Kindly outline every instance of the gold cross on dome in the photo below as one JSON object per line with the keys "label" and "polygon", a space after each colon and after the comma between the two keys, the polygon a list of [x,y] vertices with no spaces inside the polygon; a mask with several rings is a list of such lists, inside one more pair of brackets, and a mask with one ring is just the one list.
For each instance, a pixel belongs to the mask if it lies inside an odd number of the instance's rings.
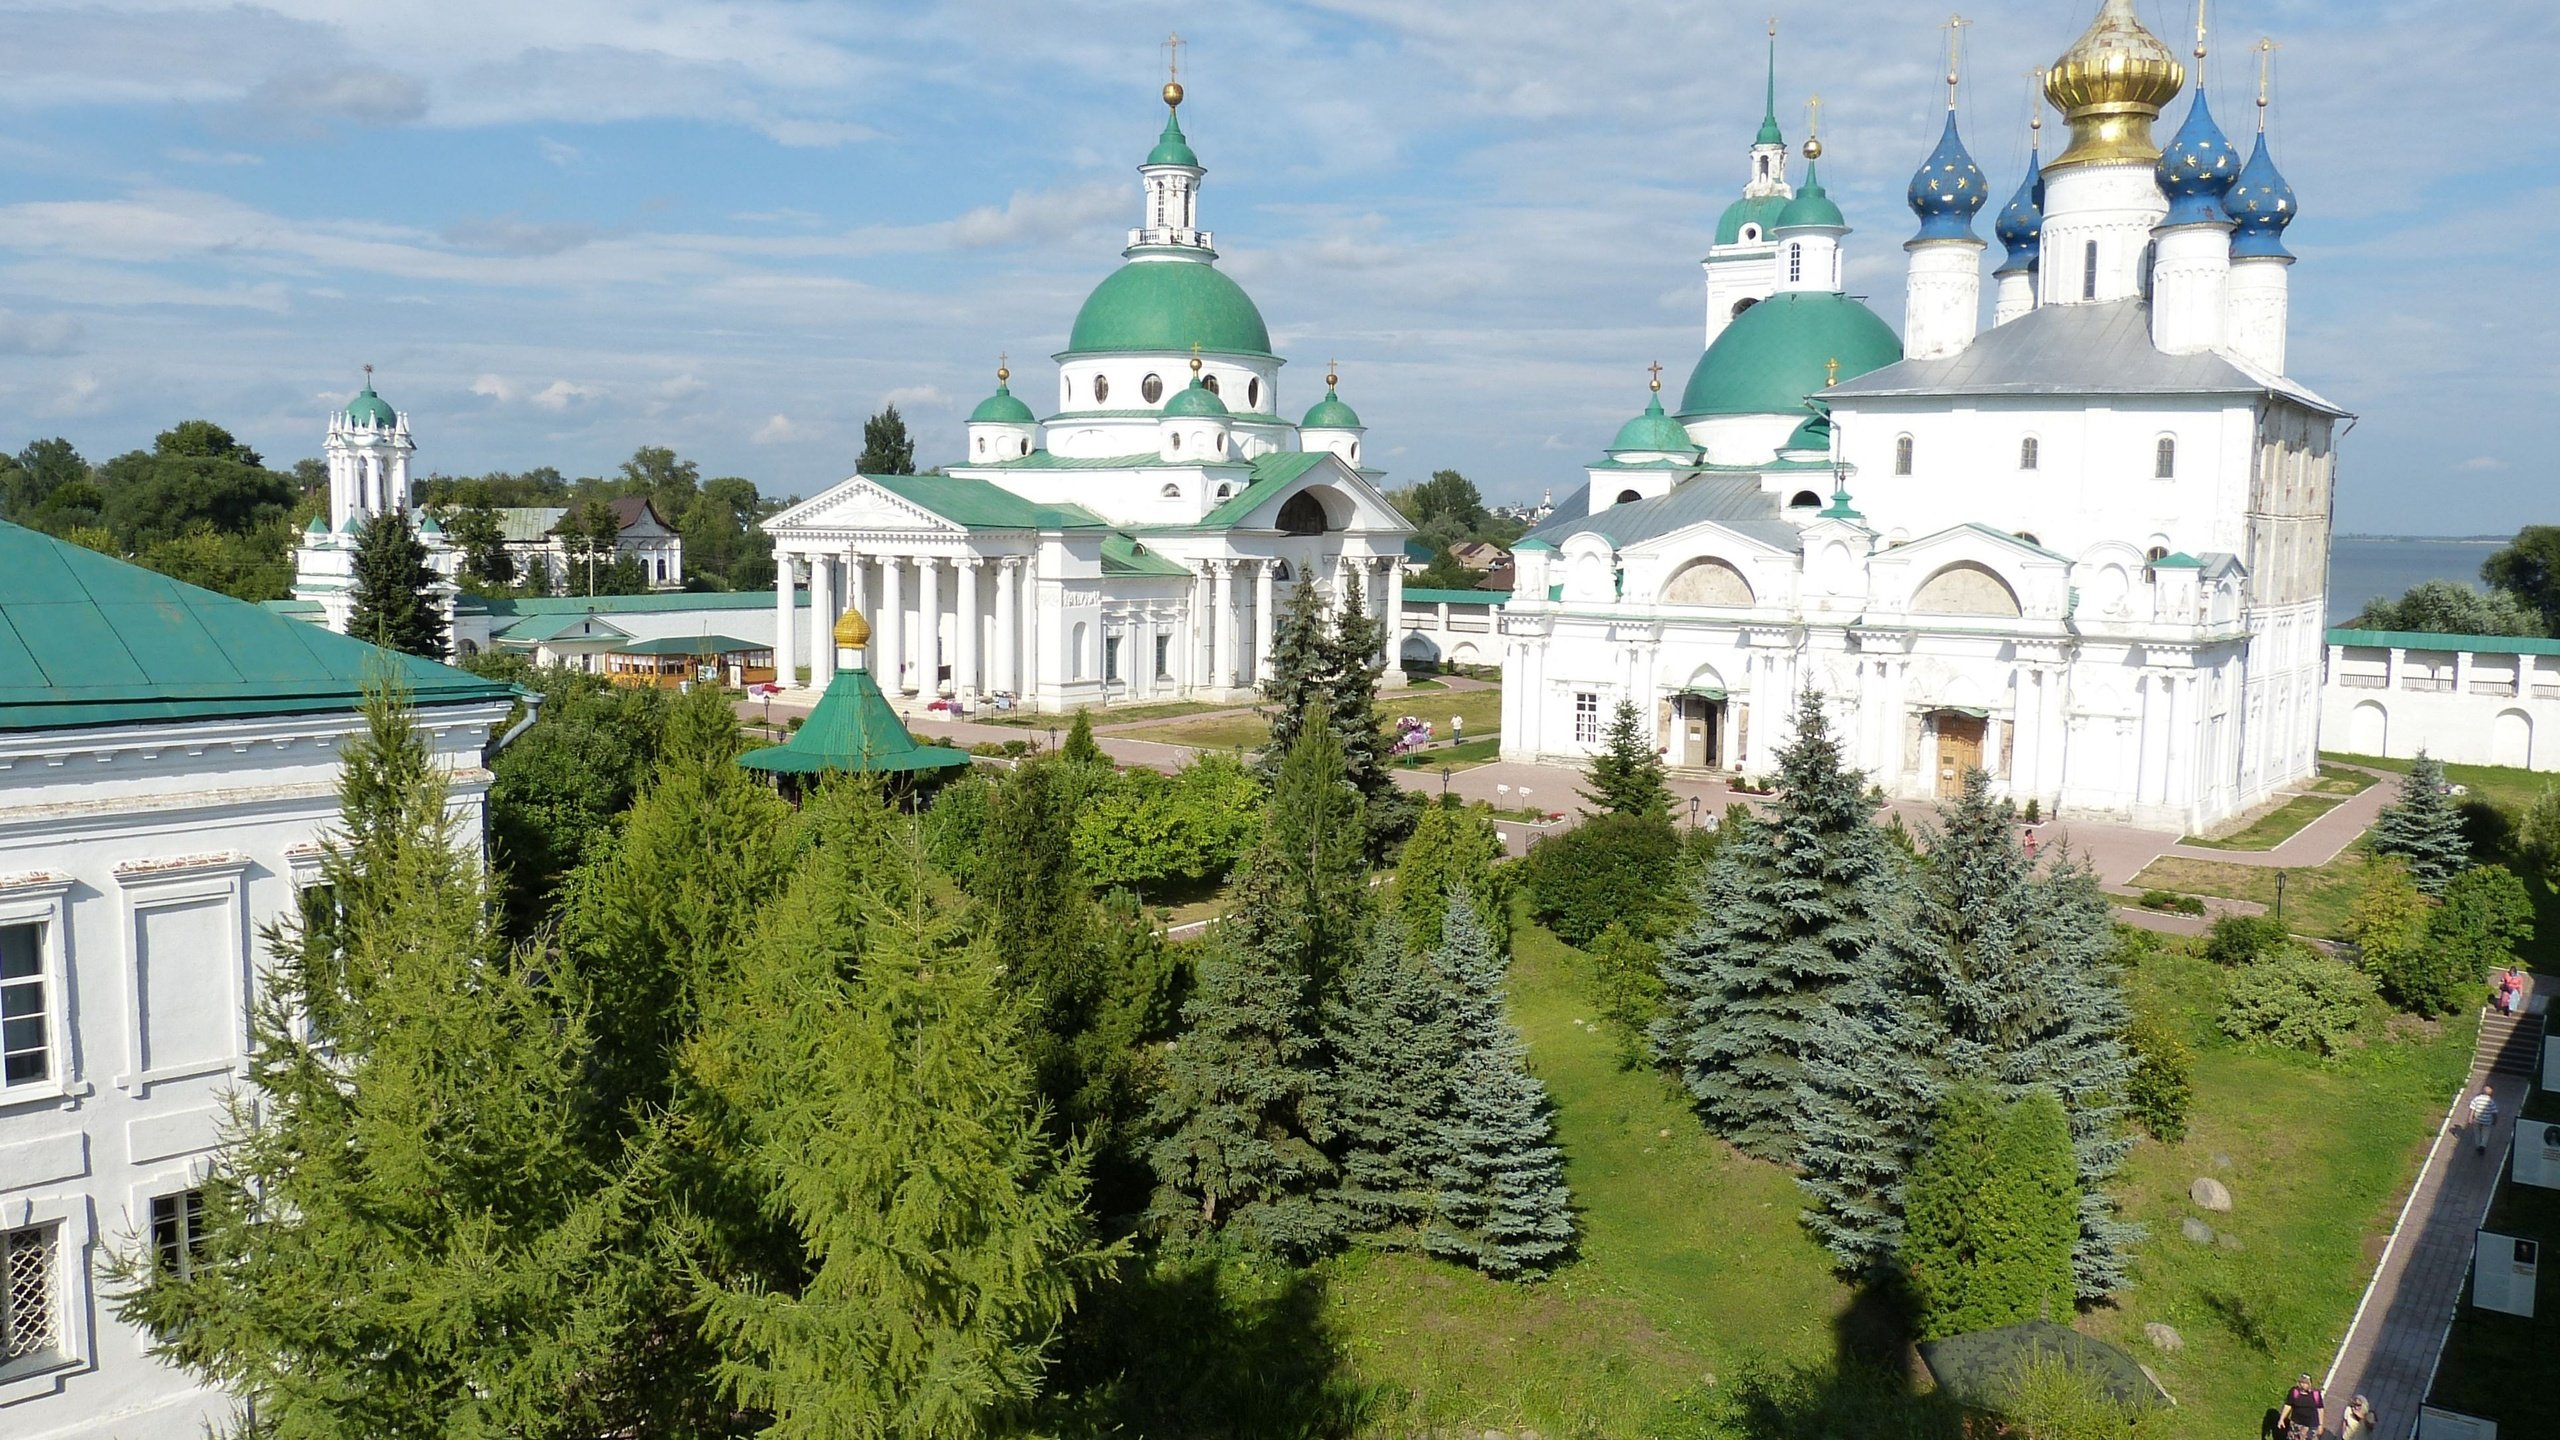
{"label": "gold cross on dome", "polygon": [[1661,389],[1659,377],[1664,368],[1661,363],[1657,360],[1648,367],[1651,377],[1651,388],[1657,392]]}
{"label": "gold cross on dome", "polygon": [[1836,385],[1840,363],[1835,355],[1826,361],[1826,389]]}
{"label": "gold cross on dome", "polygon": [[1169,33],[1167,40],[1159,46],[1166,51],[1168,56],[1168,78],[1178,80],[1179,71],[1179,50],[1185,42],[1178,32]]}
{"label": "gold cross on dome", "polygon": [[1823,103],[1822,97],[1816,93],[1809,97],[1807,104],[1809,118],[1808,129],[1809,135],[1818,136],[1820,116]]}
{"label": "gold cross on dome", "polygon": [[362,368],[368,387],[375,367],[369,362],[363,364]]}
{"label": "gold cross on dome", "polygon": [[1948,89],[1948,109],[1954,109],[1957,103],[1962,51],[1962,30],[1971,23],[1959,14],[1952,14],[1944,27],[1948,33],[1948,60],[1946,78]]}

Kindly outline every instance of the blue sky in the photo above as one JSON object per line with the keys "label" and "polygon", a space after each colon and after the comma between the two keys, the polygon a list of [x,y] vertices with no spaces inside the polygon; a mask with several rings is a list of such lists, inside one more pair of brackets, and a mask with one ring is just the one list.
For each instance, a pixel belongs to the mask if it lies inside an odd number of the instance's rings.
{"label": "blue sky", "polygon": [[[1454,465],[1499,499],[1563,489],[1643,396],[1644,365],[1659,358],[1674,388],[1698,355],[1705,237],[1739,182],[1762,98],[1762,12],[1690,3],[1555,5],[1552,0],[904,5],[664,0],[231,0],[0,4],[0,446],[58,432],[103,458],[188,415],[219,419],[280,461],[316,452],[324,415],[374,362],[383,394],[412,415],[425,468],[606,470],[641,443],[662,443],[777,494],[811,493],[849,469],[864,416],[891,399],[910,415],[926,463],[957,457],[962,417],[1004,351],[1036,401],[1081,296],[1111,268],[1139,205],[1134,167],[1161,121],[1162,36],[1184,32],[1185,126],[1210,171],[1202,215],[1290,357],[1283,402],[1303,409],[1333,355],[1393,484]],[[2362,417],[2342,456],[2340,528],[2409,533],[2497,532],[2554,516],[2545,457],[2560,448],[2550,255],[2560,215],[2549,70],[2560,57],[2560,9],[2542,5],[2226,0],[2213,6],[2215,108],[2245,147],[2256,36],[2280,39],[2274,142],[2304,207],[2295,229],[2293,373]],[[1850,216],[1849,286],[1899,322],[1905,180],[1937,136],[1943,15],[1925,6],[1820,0],[1781,7],[1780,118],[1800,142],[1806,93],[1824,95],[1825,182]],[[2001,197],[2024,158],[2028,71],[2074,38],[2095,0],[2000,0],[1971,13],[1964,133]],[[2141,0],[2146,21],[2183,48],[2189,11]]]}

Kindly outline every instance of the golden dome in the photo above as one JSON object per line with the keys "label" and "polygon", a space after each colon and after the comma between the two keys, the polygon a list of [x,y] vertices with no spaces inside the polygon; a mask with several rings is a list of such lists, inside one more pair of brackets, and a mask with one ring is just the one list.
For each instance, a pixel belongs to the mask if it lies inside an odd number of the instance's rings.
{"label": "golden dome", "polygon": [[871,637],[872,629],[868,622],[857,609],[848,608],[837,621],[834,630],[834,642],[839,649],[860,649],[866,647]]}
{"label": "golden dome", "polygon": [[2067,116],[2072,140],[2062,155],[2044,166],[2047,172],[2083,164],[2114,162],[2154,163],[2161,152],[2150,136],[2151,123],[2184,86],[2186,70],[2169,48],[2139,23],[2131,0],[2104,0],[2099,14],[2085,33],[2057,60],[2046,78],[2045,97]]}

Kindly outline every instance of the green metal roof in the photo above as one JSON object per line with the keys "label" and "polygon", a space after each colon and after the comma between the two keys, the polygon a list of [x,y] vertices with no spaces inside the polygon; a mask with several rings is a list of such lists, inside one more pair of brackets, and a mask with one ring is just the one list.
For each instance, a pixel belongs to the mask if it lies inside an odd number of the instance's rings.
{"label": "green metal roof", "polygon": [[[1045,470],[1105,470],[1167,468],[1199,469],[1206,465],[1240,462],[1168,461],[1155,451],[1127,455],[1103,457],[1063,457],[1042,448],[1023,456],[961,467],[966,469]],[[1140,412],[1152,417],[1156,412]]]}
{"label": "green metal roof", "polygon": [[1552,551],[1555,547],[1546,541],[1532,537],[1520,540],[1511,547],[1514,552],[1525,551]]}
{"label": "green metal roof", "polygon": [[1845,381],[1902,359],[1902,345],[1889,327],[1861,302],[1827,290],[1775,294],[1738,315],[1701,356],[1684,389],[1679,413],[1682,418],[1723,415],[1800,413],[1808,409],[1805,399],[1823,390],[1829,380],[1828,362],[1838,360],[1838,380]]}
{"label": "green metal roof", "polygon": [[1417,587],[1407,587],[1402,594],[1408,603],[1449,604],[1481,604],[1495,606],[1507,604],[1511,598],[1511,592]]}
{"label": "green metal roof", "polygon": [[611,634],[582,637],[598,639],[629,638],[628,633],[595,613],[583,611],[542,613],[525,617],[495,630],[492,639],[507,644],[537,644],[554,640],[588,625],[590,621]]}
{"label": "green metal roof", "polygon": [[1787,196],[1772,194],[1767,196],[1738,198],[1725,209],[1717,224],[1714,243],[1719,246],[1739,243],[1744,224],[1758,224],[1763,238],[1788,203]]}
{"label": "green metal roof", "polygon": [[1812,227],[1845,228],[1845,217],[1818,181],[1818,164],[1808,163],[1805,183],[1779,214],[1772,229],[1788,229]]}
{"label": "green metal roof", "polygon": [[356,424],[391,428],[396,425],[397,413],[377,395],[368,381],[358,395],[354,397],[342,413],[347,420]]}
{"label": "green metal roof", "polygon": [[[497,618],[552,614],[584,615],[590,613],[605,615],[721,610],[771,609],[776,603],[774,591],[767,588],[728,592],[667,592],[636,595],[488,598],[483,601],[488,613]],[[794,604],[805,608],[810,602],[807,593],[797,593]]]}
{"label": "green metal roof", "polygon": [[838,773],[890,774],[926,772],[968,766],[969,755],[951,748],[919,745],[893,710],[866,669],[838,669],[814,711],[784,745],[746,752],[737,762],[744,767],[765,772],[803,774]]}
{"label": "green metal roof", "polygon": [[1161,413],[1168,417],[1228,418],[1230,413],[1223,401],[1217,394],[1204,386],[1196,374],[1190,384],[1167,401]]}
{"label": "green metal roof", "polygon": [[1122,532],[1104,536],[1100,547],[1102,571],[1105,575],[1120,576],[1192,577],[1194,571],[1151,550],[1134,537]]}
{"label": "green metal roof", "polygon": [[969,423],[1006,423],[1027,424],[1036,423],[1032,410],[1021,400],[1010,392],[1008,382],[1000,380],[997,390],[975,408],[969,417]]}
{"label": "green metal roof", "polygon": [[1131,259],[1099,284],[1083,304],[1072,327],[1065,355],[1118,352],[1188,353],[1196,345],[1202,352],[1267,358],[1272,354],[1268,329],[1255,303],[1235,281],[1219,271],[1206,259]]}
{"label": "green metal roof", "polygon": [[1657,387],[1649,396],[1646,410],[1623,425],[1607,449],[1613,454],[1621,452],[1653,452],[1695,455],[1699,448],[1682,425],[1663,411]]}
{"label": "green metal roof", "polygon": [[1363,427],[1355,411],[1339,398],[1334,387],[1329,385],[1325,396],[1307,412],[1301,424],[1302,429],[1358,430]]}
{"label": "green metal roof", "polygon": [[0,521],[0,637],[0,732],[350,710],[360,707],[368,680],[385,675],[404,686],[419,707],[509,701],[512,688],[427,660],[380,649],[253,603],[206,591],[16,525]]}
{"label": "green metal roof", "polygon": [[2153,569],[2203,569],[2203,562],[2193,556],[2180,551],[2150,562]]}
{"label": "green metal roof", "polygon": [[1201,523],[1203,527],[1222,528],[1239,524],[1244,516],[1302,477],[1309,470],[1326,458],[1328,452],[1301,452],[1276,452],[1257,457],[1251,463],[1252,479],[1245,488],[1209,512]]}
{"label": "green metal roof", "polygon": [[970,530],[1058,530],[1100,527],[1105,521],[1080,505],[1038,505],[984,480],[943,475],[864,475],[862,479]]}
{"label": "green metal roof", "polygon": [[2380,631],[2339,628],[2326,631],[2326,644],[2433,651],[2468,651],[2489,653],[2547,655],[2560,654],[2560,639],[2528,637],[2397,631]]}
{"label": "green metal roof", "polygon": [[1199,168],[1199,163],[1178,123],[1178,112],[1169,107],[1167,120],[1156,144],[1142,163],[1146,166],[1171,165]]}
{"label": "green metal roof", "polygon": [[722,635],[664,637],[638,641],[617,647],[613,653],[624,655],[668,656],[715,656],[747,651],[763,651],[773,649],[771,645]]}

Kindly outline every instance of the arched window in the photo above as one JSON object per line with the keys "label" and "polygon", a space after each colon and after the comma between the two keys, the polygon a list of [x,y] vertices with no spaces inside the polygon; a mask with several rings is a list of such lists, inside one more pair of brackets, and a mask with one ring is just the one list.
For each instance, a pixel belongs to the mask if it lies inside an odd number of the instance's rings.
{"label": "arched window", "polygon": [[1739,239],[1745,242],[1756,242],[1760,237],[1760,229],[1755,225],[1747,225],[1742,228]]}
{"label": "arched window", "polygon": [[1757,159],[1758,177],[1764,180],[1769,177],[1769,162],[1768,157],[1762,156]]}
{"label": "arched window", "polygon": [[1023,456],[1027,456],[1031,451],[1031,442],[1025,438],[1018,441],[1018,453]]}
{"label": "arched window", "polygon": [[2164,436],[2157,439],[2155,451],[2155,478],[2160,479],[2176,478],[2176,440],[2172,437]]}
{"label": "arched window", "polygon": [[1313,494],[1303,491],[1283,502],[1276,516],[1276,526],[1282,533],[1295,536],[1323,535],[1329,528],[1329,519],[1322,502]]}
{"label": "arched window", "polygon": [[1151,373],[1145,376],[1141,383],[1141,396],[1146,403],[1153,404],[1162,399],[1163,389],[1163,381],[1159,375]]}
{"label": "arched window", "polygon": [[1074,389],[1070,378],[1062,375],[1061,380],[1061,408],[1071,407],[1073,403]]}
{"label": "arched window", "polygon": [[1169,449],[1179,451],[1182,447],[1182,438],[1179,430],[1169,434]]}
{"label": "arched window", "polygon": [[1620,491],[1615,500],[1615,504],[1625,504],[1634,502],[1642,498],[1640,492],[1632,489]]}
{"label": "arched window", "polygon": [[1098,404],[1107,400],[1109,392],[1109,385],[1107,379],[1098,373],[1094,378],[1092,388],[1094,401]]}
{"label": "arched window", "polygon": [[2040,545],[2040,539],[2032,532],[2019,531],[2014,533],[2015,537],[2030,545]]}
{"label": "arched window", "polygon": [[1812,490],[1798,491],[1788,502],[1789,508],[1800,509],[1820,508],[1822,498]]}
{"label": "arched window", "polygon": [[1248,409],[1257,409],[1260,401],[1260,390],[1258,377],[1249,379],[1246,395]]}
{"label": "arched window", "polygon": [[1894,474],[1898,476],[1908,476],[1913,474],[1914,452],[1914,441],[1912,436],[1906,434],[1898,437],[1895,444]]}
{"label": "arched window", "polygon": [[2018,467],[2021,471],[2034,471],[2039,468],[2040,454],[2040,443],[2037,437],[2025,437],[2020,443]]}
{"label": "arched window", "polygon": [[2092,301],[2096,299],[2098,275],[2098,242],[2093,239],[2086,242],[2084,252],[2083,301]]}
{"label": "arched window", "polygon": [[1227,445],[1227,438],[1223,432],[1214,436],[1213,442],[1216,453],[1222,455],[1226,453]]}
{"label": "arched window", "polygon": [[981,458],[986,454],[986,439],[983,435],[974,439],[974,453]]}
{"label": "arched window", "polygon": [[1758,303],[1756,297],[1747,297],[1740,300],[1732,307],[1729,318],[1737,318],[1743,313]]}
{"label": "arched window", "polygon": [[1204,376],[1202,380],[1203,387],[1210,393],[1215,395],[1220,393],[1220,383],[1217,376],[1210,374]]}
{"label": "arched window", "polygon": [[1356,465],[1359,460],[1359,441],[1355,439],[1349,445],[1349,459]]}
{"label": "arched window", "polygon": [[1230,483],[1221,483],[1214,492],[1214,499],[1222,501],[1232,497],[1235,488]]}
{"label": "arched window", "polygon": [[1162,498],[1173,499],[1178,499],[1181,493],[1179,485],[1174,483],[1167,483],[1161,487],[1160,494]]}
{"label": "arched window", "polygon": [[1788,248],[1788,277],[1791,283],[1801,281],[1803,273],[1803,256],[1801,243],[1792,243]]}

